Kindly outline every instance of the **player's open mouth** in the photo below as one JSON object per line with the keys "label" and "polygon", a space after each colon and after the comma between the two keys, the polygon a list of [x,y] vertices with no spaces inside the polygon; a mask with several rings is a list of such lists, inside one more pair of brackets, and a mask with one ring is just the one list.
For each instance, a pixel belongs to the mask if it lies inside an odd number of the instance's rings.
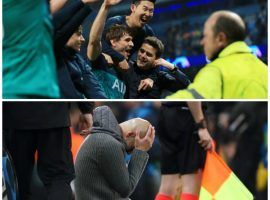
{"label": "player's open mouth", "polygon": [[130,53],[131,49],[126,49],[125,52],[129,57]]}
{"label": "player's open mouth", "polygon": [[77,44],[77,48],[81,48],[81,45],[83,44],[79,43]]}
{"label": "player's open mouth", "polygon": [[142,17],[140,18],[141,22],[146,23],[148,22],[148,19],[146,17]]}

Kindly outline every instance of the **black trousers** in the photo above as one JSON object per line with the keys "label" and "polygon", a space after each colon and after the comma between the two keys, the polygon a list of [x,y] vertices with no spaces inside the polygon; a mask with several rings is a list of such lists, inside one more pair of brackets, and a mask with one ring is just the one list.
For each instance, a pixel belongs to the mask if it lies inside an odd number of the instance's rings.
{"label": "black trousers", "polygon": [[38,151],[37,168],[38,174],[47,191],[47,199],[54,200],[65,199],[66,200],[72,199],[72,191],[70,185],[71,180],[74,178],[74,169],[71,148],[71,137],[69,127],[64,127],[62,128],[57,128],[37,130],[17,130],[5,129],[3,133],[3,141],[13,159],[16,173],[18,179],[19,193],[20,200],[26,200],[30,198],[30,187],[33,168],[35,161],[35,152]]}

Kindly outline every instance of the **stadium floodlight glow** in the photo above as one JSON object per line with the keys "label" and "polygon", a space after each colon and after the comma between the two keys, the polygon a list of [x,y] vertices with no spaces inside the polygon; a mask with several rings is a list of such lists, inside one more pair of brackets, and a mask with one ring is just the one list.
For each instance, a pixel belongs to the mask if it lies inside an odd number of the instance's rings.
{"label": "stadium floodlight glow", "polygon": [[172,60],[168,59],[166,60],[177,66],[183,68],[187,68],[191,66],[191,65],[187,57],[183,56],[179,56],[181,57],[176,57],[176,58]]}
{"label": "stadium floodlight glow", "polygon": [[262,53],[259,47],[255,45],[251,45],[253,46],[249,46],[249,47],[252,51],[254,55],[258,57],[262,57]]}
{"label": "stadium floodlight glow", "polygon": [[[190,56],[180,56],[173,58],[168,58],[166,59],[167,61],[172,63],[180,68],[199,67],[201,67],[205,65],[210,62],[204,54],[200,54],[202,55]],[[267,45],[251,45],[253,46],[249,46],[249,47],[252,51],[253,54],[258,57],[261,58],[267,55]]]}
{"label": "stadium floodlight glow", "polygon": [[182,4],[180,3],[178,4],[173,4],[169,6],[165,7],[155,8],[154,13],[155,15],[159,13],[170,12],[182,9]]}
{"label": "stadium floodlight glow", "polygon": [[174,4],[167,6],[163,7],[155,8],[154,13],[155,15],[159,13],[170,12],[182,9],[184,7],[182,6],[190,8],[191,7],[195,7],[210,4],[208,3],[219,2],[222,0],[193,0],[185,3],[180,3]]}
{"label": "stadium floodlight glow", "polygon": [[186,6],[189,7],[195,7],[199,6],[204,5],[215,2],[219,1],[221,0],[192,0],[194,1],[190,1],[186,3]]}

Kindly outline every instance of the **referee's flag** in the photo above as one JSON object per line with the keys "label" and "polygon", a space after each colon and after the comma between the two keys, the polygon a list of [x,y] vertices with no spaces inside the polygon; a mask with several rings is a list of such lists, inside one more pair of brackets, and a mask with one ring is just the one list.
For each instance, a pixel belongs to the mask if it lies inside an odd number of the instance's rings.
{"label": "referee's flag", "polygon": [[212,152],[207,152],[205,167],[202,176],[202,184],[200,194],[200,200],[253,200],[253,195],[249,191],[226,164],[218,154],[214,151]]}

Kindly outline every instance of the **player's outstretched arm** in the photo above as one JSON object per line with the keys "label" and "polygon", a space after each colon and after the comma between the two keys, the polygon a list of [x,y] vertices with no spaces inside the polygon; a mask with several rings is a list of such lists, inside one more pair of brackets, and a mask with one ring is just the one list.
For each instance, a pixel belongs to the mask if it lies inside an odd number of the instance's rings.
{"label": "player's outstretched arm", "polygon": [[92,25],[89,37],[89,41],[87,51],[87,55],[90,60],[94,60],[100,55],[102,51],[101,38],[104,28],[106,19],[108,15],[109,8],[114,5],[118,4],[121,0],[104,0],[103,4],[102,4],[100,9]]}
{"label": "player's outstretched arm", "polygon": [[53,14],[60,10],[65,4],[68,0],[50,0],[50,9],[52,14]]}

